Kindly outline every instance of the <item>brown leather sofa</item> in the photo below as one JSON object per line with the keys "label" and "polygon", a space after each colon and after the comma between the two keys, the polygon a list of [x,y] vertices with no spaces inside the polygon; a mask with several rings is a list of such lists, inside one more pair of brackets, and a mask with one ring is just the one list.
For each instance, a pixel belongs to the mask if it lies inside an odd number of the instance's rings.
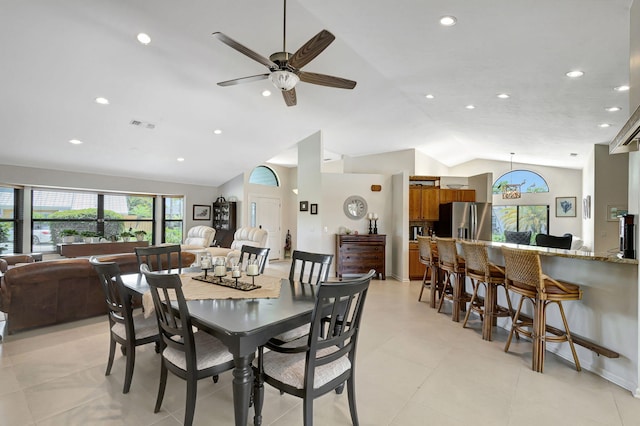
{"label": "brown leather sofa", "polygon": [[[9,335],[17,331],[67,322],[105,314],[107,311],[103,292],[94,269],[86,258],[75,258],[31,263],[9,269],[3,276],[0,288],[0,310],[6,313],[7,321],[5,329]],[[100,256],[101,261],[118,263],[122,273],[138,273],[137,259],[134,253]],[[182,252],[182,267],[189,267],[196,259],[192,253]]]}
{"label": "brown leather sofa", "polygon": [[28,254],[17,254],[13,255],[0,255],[0,272],[4,273],[5,272],[13,267],[13,266],[25,263],[32,263],[35,261],[34,257]]}

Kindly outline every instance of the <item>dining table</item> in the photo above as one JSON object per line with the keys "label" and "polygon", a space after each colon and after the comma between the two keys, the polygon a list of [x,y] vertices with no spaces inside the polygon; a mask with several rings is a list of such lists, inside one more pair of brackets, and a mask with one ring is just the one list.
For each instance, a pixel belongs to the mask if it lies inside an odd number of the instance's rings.
{"label": "dining table", "polygon": [[[251,298],[248,293],[241,298],[188,300],[187,304],[193,325],[221,340],[228,348],[234,359],[233,379],[232,384],[235,425],[246,426],[253,380],[252,361],[258,348],[266,343],[270,338],[310,322],[316,298],[315,286],[298,282],[292,282],[287,279],[280,279],[280,292],[278,298]],[[124,274],[121,280],[131,294],[143,295],[150,290],[144,275],[140,274]]]}

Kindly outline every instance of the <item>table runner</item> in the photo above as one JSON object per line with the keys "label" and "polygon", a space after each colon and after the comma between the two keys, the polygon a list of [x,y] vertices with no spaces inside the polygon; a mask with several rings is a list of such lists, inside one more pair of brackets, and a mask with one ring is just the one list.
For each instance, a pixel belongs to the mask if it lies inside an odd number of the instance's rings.
{"label": "table runner", "polygon": [[[244,291],[192,279],[192,277],[202,275],[202,272],[196,273],[185,273],[180,275],[182,283],[182,289],[186,300],[221,299],[241,299],[264,298],[276,298],[280,297],[281,278],[264,275],[259,275],[255,277],[255,284],[262,287],[249,291]],[[251,282],[251,278],[243,275],[240,281]]]}

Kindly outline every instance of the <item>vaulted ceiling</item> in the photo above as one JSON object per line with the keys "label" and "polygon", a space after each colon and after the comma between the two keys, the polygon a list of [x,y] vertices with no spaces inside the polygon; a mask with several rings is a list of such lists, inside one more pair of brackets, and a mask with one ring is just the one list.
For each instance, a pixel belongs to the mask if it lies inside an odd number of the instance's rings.
{"label": "vaulted ceiling", "polygon": [[[627,92],[614,91],[614,87],[628,84],[630,0],[483,0],[396,0],[289,0],[287,6],[287,50],[291,53],[324,28],[335,34],[336,40],[303,70],[353,79],[359,84],[352,91],[299,83],[297,87],[298,106],[288,107],[268,80],[227,87],[216,86],[217,82],[268,72],[266,68],[211,37],[218,30],[264,56],[282,50],[283,0],[25,0],[0,3],[0,88],[0,163],[217,186],[245,171],[286,151],[303,138],[321,129],[325,149],[340,155],[355,156],[415,148],[451,167],[476,158],[508,161],[513,151],[520,162],[581,169],[593,144],[610,142],[629,116]],[[438,22],[443,15],[455,15],[458,24],[447,28]],[[139,44],[135,36],[142,31],[152,38],[148,45]],[[564,75],[574,69],[585,73],[575,80]],[[109,105],[96,104],[96,97],[108,98]],[[613,113],[604,109],[615,105],[622,110]],[[68,143],[71,138],[84,142],[78,146]],[[273,94],[265,98],[261,93],[268,88]],[[496,97],[507,92],[509,99]]]}

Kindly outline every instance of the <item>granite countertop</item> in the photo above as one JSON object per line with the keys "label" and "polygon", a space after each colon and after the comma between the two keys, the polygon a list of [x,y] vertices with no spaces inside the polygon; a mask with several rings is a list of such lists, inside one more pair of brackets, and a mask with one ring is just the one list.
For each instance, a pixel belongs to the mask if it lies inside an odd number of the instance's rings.
{"label": "granite countertop", "polygon": [[603,261],[607,262],[625,264],[638,265],[638,259],[619,258],[617,254],[607,253],[596,253],[587,251],[559,249],[527,245],[522,245],[499,242],[480,241],[485,243],[489,246],[498,248],[502,246],[512,247],[524,249],[528,249],[538,251],[541,256],[555,256],[585,260]]}

